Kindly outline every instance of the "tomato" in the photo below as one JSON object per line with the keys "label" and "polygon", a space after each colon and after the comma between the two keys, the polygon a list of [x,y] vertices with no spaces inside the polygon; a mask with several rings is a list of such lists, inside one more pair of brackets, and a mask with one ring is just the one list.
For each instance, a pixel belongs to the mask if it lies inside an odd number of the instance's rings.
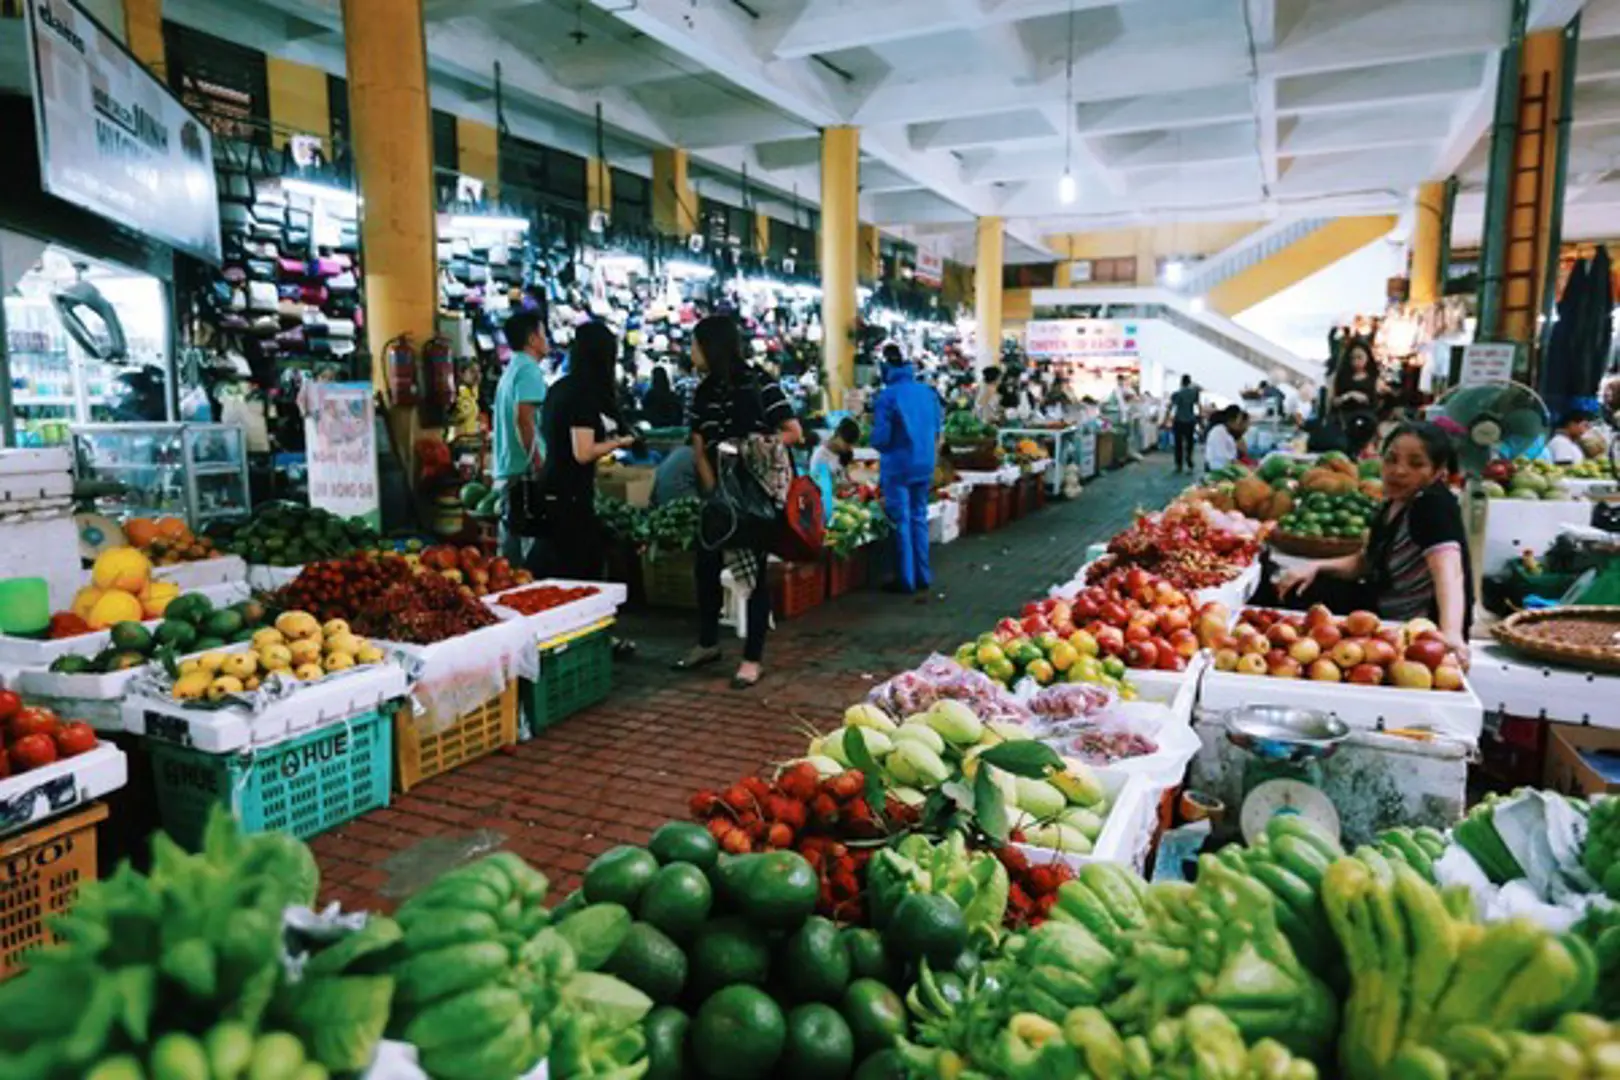
{"label": "tomato", "polygon": [[93,750],[97,744],[97,737],[93,728],[81,721],[71,721],[60,728],[55,734],[55,743],[59,756],[65,759]]}
{"label": "tomato", "polygon": [[8,721],[22,709],[22,700],[18,694],[11,690],[0,689],[0,722]]}
{"label": "tomato", "polygon": [[48,738],[53,737],[60,723],[54,712],[48,708],[40,706],[25,706],[12,717],[8,725],[8,737],[14,741],[35,734],[42,734]]}
{"label": "tomato", "polygon": [[35,733],[20,738],[11,746],[10,755],[16,772],[23,772],[53,763],[58,759],[57,747],[49,736]]}

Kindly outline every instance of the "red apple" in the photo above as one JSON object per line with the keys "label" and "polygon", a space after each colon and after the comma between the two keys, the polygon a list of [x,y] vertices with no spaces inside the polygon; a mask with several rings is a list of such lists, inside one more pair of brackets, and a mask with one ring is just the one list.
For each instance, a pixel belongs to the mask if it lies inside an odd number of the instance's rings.
{"label": "red apple", "polygon": [[1365,650],[1364,643],[1359,639],[1346,639],[1340,641],[1331,651],[1331,659],[1342,669],[1348,671],[1363,663],[1365,659]]}
{"label": "red apple", "polygon": [[1033,601],[1025,604],[1021,610],[1021,616],[1025,618],[1035,615],[1042,614],[1044,609],[1042,603],[1038,601]]}
{"label": "red apple", "polygon": [[1293,643],[1288,650],[1289,656],[1303,666],[1308,667],[1319,659],[1323,653],[1321,647],[1312,637],[1304,637]]}
{"label": "red apple", "polygon": [[1365,662],[1383,667],[1387,667],[1398,659],[1399,654],[1395,646],[1382,637],[1378,637],[1367,640],[1364,645],[1365,653]]}
{"label": "red apple", "polygon": [[1444,663],[1433,670],[1433,688],[1438,691],[1461,691],[1464,686],[1464,677],[1461,668],[1452,663]]}
{"label": "red apple", "polygon": [[1122,628],[1126,625],[1129,619],[1129,614],[1123,605],[1114,600],[1110,600],[1102,605],[1099,612],[1099,618],[1104,622],[1110,625]]}
{"label": "red apple", "polygon": [[1406,622],[1400,629],[1406,641],[1410,642],[1419,638],[1423,633],[1430,632],[1438,633],[1439,628],[1433,621],[1426,618],[1416,618]]}
{"label": "red apple", "polygon": [[1089,593],[1085,593],[1076,598],[1073,608],[1075,617],[1088,620],[1098,619],[1100,613],[1101,603]]}
{"label": "red apple", "polygon": [[1310,636],[1324,651],[1330,651],[1342,640],[1343,636],[1337,625],[1332,622],[1318,623],[1311,625]]}
{"label": "red apple", "polygon": [[1216,601],[1210,601],[1199,606],[1197,614],[1201,618],[1208,616],[1218,617],[1224,624],[1231,621],[1231,613],[1226,605]]}
{"label": "red apple", "polygon": [[1431,672],[1442,664],[1448,657],[1448,651],[1443,641],[1433,638],[1420,638],[1408,646],[1404,654],[1404,660],[1420,663],[1429,668]]}
{"label": "red apple", "polygon": [[1404,644],[1400,630],[1396,628],[1381,628],[1374,637],[1391,645],[1398,653]]}
{"label": "red apple", "polygon": [[1306,624],[1311,627],[1334,624],[1337,618],[1326,605],[1318,603],[1310,607],[1306,613]]}
{"label": "red apple", "polygon": [[1190,616],[1186,608],[1172,607],[1163,610],[1159,617],[1159,627],[1162,632],[1168,634],[1190,629],[1191,623]]}
{"label": "red apple", "polygon": [[1131,641],[1126,647],[1124,655],[1124,660],[1128,667],[1135,669],[1151,669],[1156,667],[1158,659],[1158,650],[1151,640]]}
{"label": "red apple", "polygon": [[1169,643],[1176,654],[1189,660],[1196,656],[1201,647],[1199,637],[1188,629],[1183,628],[1172,632],[1168,638]]}
{"label": "red apple", "polygon": [[1071,619],[1065,618],[1060,620],[1056,619],[1051,620],[1052,632],[1056,634],[1060,637],[1066,638],[1072,635],[1075,631],[1075,626]]}
{"label": "red apple", "polygon": [[1290,646],[1301,638],[1299,630],[1290,623],[1279,621],[1270,626],[1265,635],[1273,644],[1285,647]]}
{"label": "red apple", "polygon": [[1021,626],[1024,633],[1032,635],[1050,631],[1050,625],[1045,617],[1037,613],[1025,616],[1022,621]]}
{"label": "red apple", "polygon": [[1133,566],[1125,573],[1122,583],[1126,592],[1133,594],[1145,588],[1150,588],[1152,584],[1152,577],[1142,568]]}
{"label": "red apple", "polygon": [[1194,629],[1199,639],[1207,646],[1213,646],[1222,639],[1229,636],[1225,619],[1209,614],[1200,614]]}
{"label": "red apple", "polygon": [[1147,609],[1142,609],[1131,613],[1128,620],[1128,625],[1144,625],[1152,629],[1156,628],[1159,624],[1159,616],[1157,612]]}
{"label": "red apple", "polygon": [[1127,643],[1131,643],[1151,640],[1153,636],[1152,630],[1149,625],[1136,622],[1132,622],[1124,631],[1124,639]]}
{"label": "red apple", "polygon": [[1369,637],[1375,635],[1381,627],[1378,616],[1374,613],[1362,610],[1353,612],[1344,619],[1342,626],[1343,633],[1350,637]]}
{"label": "red apple", "polygon": [[1102,654],[1108,656],[1119,656],[1123,654],[1126,646],[1122,630],[1114,626],[1101,626],[1092,635],[1095,639]]}
{"label": "red apple", "polygon": [[1178,654],[1168,643],[1155,642],[1158,653],[1156,666],[1157,670],[1172,671],[1179,671],[1185,667],[1186,659]]}
{"label": "red apple", "polygon": [[1389,671],[1392,684],[1403,689],[1431,690],[1434,683],[1433,670],[1421,662],[1410,660],[1401,660],[1391,665]]}
{"label": "red apple", "polygon": [[1288,659],[1288,655],[1284,649],[1273,647],[1265,654],[1267,662],[1268,668],[1274,667],[1286,659]]}
{"label": "red apple", "polygon": [[1246,655],[1258,655],[1263,656],[1270,648],[1270,644],[1266,638],[1257,632],[1253,632],[1251,627],[1251,633],[1238,637],[1238,648],[1240,653]]}
{"label": "red apple", "polygon": [[1340,682],[1342,678],[1341,669],[1330,659],[1320,658],[1309,665],[1305,676],[1312,681],[1333,682]]}
{"label": "red apple", "polygon": [[1241,658],[1239,653],[1233,648],[1221,648],[1215,652],[1213,661],[1215,669],[1222,672],[1231,672],[1236,670]]}
{"label": "red apple", "polygon": [[1247,653],[1240,656],[1236,669],[1237,673],[1247,675],[1266,675],[1269,670],[1263,655],[1256,653]]}
{"label": "red apple", "polygon": [[1024,632],[1022,624],[1017,620],[1005,617],[996,624],[995,631],[998,636],[1007,635],[1013,637],[1021,636]]}
{"label": "red apple", "polygon": [[1347,682],[1360,685],[1382,685],[1385,675],[1384,669],[1372,664],[1362,663],[1348,669]]}
{"label": "red apple", "polygon": [[1070,603],[1055,598],[1049,602],[1050,606],[1046,613],[1049,621],[1055,625],[1061,622],[1073,622],[1073,610]]}
{"label": "red apple", "polygon": [[1297,661],[1285,655],[1278,663],[1268,665],[1268,673],[1271,677],[1295,679],[1300,678],[1303,670]]}

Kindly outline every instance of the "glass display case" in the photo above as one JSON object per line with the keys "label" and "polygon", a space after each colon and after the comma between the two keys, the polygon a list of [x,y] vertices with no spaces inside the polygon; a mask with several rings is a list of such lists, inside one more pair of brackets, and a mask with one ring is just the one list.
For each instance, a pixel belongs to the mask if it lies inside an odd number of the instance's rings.
{"label": "glass display case", "polygon": [[121,493],[97,497],[98,510],[116,516],[183,516],[195,531],[214,520],[248,515],[251,508],[244,431],[240,426],[198,423],[166,424],[91,424],[72,427],[79,477],[113,482],[123,487]]}

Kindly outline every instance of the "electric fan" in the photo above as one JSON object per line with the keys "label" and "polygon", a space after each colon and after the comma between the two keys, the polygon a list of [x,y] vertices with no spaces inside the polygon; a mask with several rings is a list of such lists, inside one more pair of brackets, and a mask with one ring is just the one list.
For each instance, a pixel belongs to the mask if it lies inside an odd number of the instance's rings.
{"label": "electric fan", "polygon": [[1453,390],[1435,404],[1435,414],[1461,433],[1458,445],[1460,463],[1469,477],[1478,478],[1493,459],[1499,456],[1510,460],[1528,455],[1545,437],[1550,429],[1549,415],[1545,405],[1533,390],[1515,381],[1464,386]]}

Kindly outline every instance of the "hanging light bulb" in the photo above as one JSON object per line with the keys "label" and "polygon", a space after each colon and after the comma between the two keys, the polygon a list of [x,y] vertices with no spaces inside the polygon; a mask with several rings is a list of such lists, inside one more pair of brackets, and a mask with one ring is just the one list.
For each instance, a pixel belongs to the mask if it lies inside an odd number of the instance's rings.
{"label": "hanging light bulb", "polygon": [[1075,203],[1078,193],[1078,185],[1072,173],[1066,169],[1059,182],[1058,189],[1058,195],[1061,203],[1067,205]]}

